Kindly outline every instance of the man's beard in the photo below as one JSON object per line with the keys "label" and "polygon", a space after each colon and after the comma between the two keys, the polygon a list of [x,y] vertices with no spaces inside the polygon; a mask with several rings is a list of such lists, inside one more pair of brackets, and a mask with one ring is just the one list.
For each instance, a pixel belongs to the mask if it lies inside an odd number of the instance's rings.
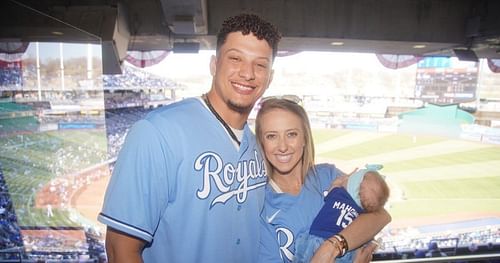
{"label": "man's beard", "polygon": [[250,112],[252,110],[253,106],[253,105],[246,106],[242,105],[239,105],[229,100],[227,103],[228,107],[232,110],[241,114],[245,114]]}

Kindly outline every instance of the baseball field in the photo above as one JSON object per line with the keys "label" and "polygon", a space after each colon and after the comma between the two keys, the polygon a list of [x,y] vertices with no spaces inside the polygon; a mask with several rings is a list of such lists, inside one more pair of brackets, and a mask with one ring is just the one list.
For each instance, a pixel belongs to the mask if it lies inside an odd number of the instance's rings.
{"label": "baseball field", "polygon": [[[390,226],[397,227],[449,223],[473,219],[490,218],[500,218],[500,145],[496,145],[441,137],[419,135],[369,132],[329,129],[314,129],[317,162],[333,162],[345,173],[369,163],[377,163],[385,165],[382,171],[391,189],[391,197],[387,208],[394,219]],[[101,207],[105,188],[109,179],[109,170],[106,161],[107,144],[105,130],[71,130],[19,135],[0,138],[0,162],[18,218],[20,226],[86,226],[93,225],[100,229],[96,217]]]}
{"label": "baseball field", "polygon": [[500,146],[469,141],[431,136],[403,134],[391,134],[347,131],[343,130],[315,130],[318,161],[324,160],[336,163],[338,167],[347,171],[356,167],[361,167],[367,163],[379,163],[385,165],[382,171],[391,187],[391,197],[387,208],[393,218],[392,226],[435,224],[490,217],[500,217]]}

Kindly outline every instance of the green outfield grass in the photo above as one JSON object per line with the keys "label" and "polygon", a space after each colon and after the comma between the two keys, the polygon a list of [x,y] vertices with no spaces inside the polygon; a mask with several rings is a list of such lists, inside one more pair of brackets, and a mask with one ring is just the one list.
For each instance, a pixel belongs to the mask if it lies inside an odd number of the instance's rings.
{"label": "green outfield grass", "polygon": [[[493,211],[498,212],[500,203],[497,199],[488,199],[484,200],[476,199],[454,199],[446,198],[444,199],[425,199],[407,200],[403,202],[392,203],[390,207],[387,209],[391,215],[393,223],[398,223],[399,220],[412,219],[417,219],[423,217],[435,217],[436,219],[440,219],[444,217],[452,217],[452,221],[461,221],[460,217],[465,213],[473,213],[480,215],[484,213],[489,213]],[[422,222],[423,225],[430,223],[428,222]]]}
{"label": "green outfield grass", "polygon": [[[421,158],[417,158],[410,161],[398,162],[390,162],[385,164],[386,169],[385,170],[387,173],[407,170],[438,167],[453,165],[462,165],[467,164],[476,165],[483,162],[500,160],[500,146],[492,146],[490,147],[481,149],[467,150],[452,153],[430,156]],[[497,169],[497,175],[500,176],[500,166]],[[480,167],[478,167],[478,172],[481,173]]]}
{"label": "green outfield grass", "polygon": [[[425,145],[431,149],[433,145],[440,147],[440,142],[451,140],[441,137],[423,136],[419,135],[415,142],[412,135],[404,134],[389,134],[375,139],[353,144],[321,154],[318,157],[334,161],[365,160],[370,161],[370,156],[390,154],[394,151],[403,151],[410,156],[396,156],[402,160],[397,160],[385,162],[382,172],[391,184],[391,192],[396,198],[390,204],[389,211],[395,220],[433,216],[444,216],[456,213],[500,213],[500,145],[482,145],[479,149],[476,142],[470,142],[471,148],[467,148],[468,142],[459,141],[466,146],[443,153],[428,152],[425,157],[411,157],[412,148],[420,147]],[[322,130],[318,133],[314,130],[314,137],[319,136],[319,143],[334,139],[342,140],[341,134],[337,131]]]}
{"label": "green outfield grass", "polygon": [[314,142],[315,144],[319,144],[324,142],[350,133],[350,131],[346,130],[341,130],[335,129],[337,130],[331,129],[314,129],[313,132],[313,136]]}
{"label": "green outfield grass", "polygon": [[[369,160],[371,155],[391,155],[395,151],[404,151],[408,156],[403,156],[384,162],[383,172],[391,186],[395,201],[391,201],[389,209],[394,221],[402,219],[432,216],[440,216],[463,212],[474,213],[500,212],[500,145],[483,145],[476,147],[478,143],[468,142],[460,141],[463,147],[446,152],[435,153],[431,151],[423,157],[412,157],[412,149],[424,146],[429,147],[440,147],[440,143],[450,140],[442,137],[420,136],[415,140],[414,136],[406,134],[387,134],[365,141],[361,140],[337,149],[320,154],[319,157],[332,161]],[[78,226],[71,211],[63,209],[53,209],[54,216],[48,219],[46,209],[37,209],[33,207],[34,195],[40,188],[56,176],[73,173],[106,160],[106,136],[104,130],[68,130],[0,138],[2,149],[0,153],[0,161],[21,226]],[[357,132],[345,130],[320,129],[312,131],[317,146],[323,143],[342,139]],[[71,156],[58,163],[61,151]],[[366,136],[365,131],[358,136]]]}
{"label": "green outfield grass", "polygon": [[[389,134],[380,138],[357,144],[352,145],[346,148],[339,149],[323,154],[323,157],[345,160],[353,159],[371,155],[400,150],[429,144],[447,140],[439,137],[419,136],[417,142],[413,142],[413,136],[405,134]],[[322,130],[322,137],[327,137],[324,133],[326,132]]]}
{"label": "green outfield grass", "polygon": [[410,181],[405,181],[403,187],[408,190],[406,196],[408,199],[417,199],[422,198],[443,200],[441,199],[472,199],[477,200],[496,199],[500,199],[500,181],[500,177],[478,177],[476,178],[463,178],[447,180]]}
{"label": "green outfield grass", "polygon": [[54,177],[75,173],[107,159],[107,144],[105,130],[63,130],[32,134],[26,134],[0,138],[0,145],[2,149],[0,153],[0,162],[13,204],[21,226],[78,226],[79,224],[73,220],[69,211],[65,209],[53,209],[54,217],[48,218],[46,209],[38,209],[34,207],[35,194]]}

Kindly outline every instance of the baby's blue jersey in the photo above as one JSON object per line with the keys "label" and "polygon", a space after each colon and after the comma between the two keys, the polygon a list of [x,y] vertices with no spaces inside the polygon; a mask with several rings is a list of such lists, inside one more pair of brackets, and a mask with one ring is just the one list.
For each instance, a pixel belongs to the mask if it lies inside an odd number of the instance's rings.
{"label": "baby's blue jersey", "polygon": [[259,262],[267,262],[271,263],[282,262],[292,262],[295,251],[295,241],[299,233],[304,232],[308,232],[312,222],[324,203],[324,194],[330,187],[334,179],[342,173],[333,165],[327,164],[315,165],[316,173],[309,172],[301,192],[296,196],[284,193],[277,193],[272,189],[271,185],[266,185],[266,198],[264,208],[261,214],[261,239],[259,257]]}
{"label": "baby's blue jersey", "polygon": [[344,187],[334,187],[325,198],[325,201],[323,206],[312,223],[309,233],[326,239],[340,232],[352,222],[364,210],[359,206],[358,206],[352,197]]}
{"label": "baby's blue jersey", "polygon": [[128,134],[115,166],[106,194],[102,211],[98,217],[99,221],[110,227],[141,239],[147,242],[142,256],[145,262],[256,262],[258,254],[259,230],[259,214],[263,206],[266,176],[263,160],[252,132],[246,124],[239,152],[221,124],[199,99],[192,98],[166,106],[152,112],[144,119],[134,124]]}

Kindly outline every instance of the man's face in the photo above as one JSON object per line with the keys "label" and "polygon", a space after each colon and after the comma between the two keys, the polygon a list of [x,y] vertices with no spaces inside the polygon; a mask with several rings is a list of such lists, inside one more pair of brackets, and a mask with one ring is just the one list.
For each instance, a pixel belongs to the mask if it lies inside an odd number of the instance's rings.
{"label": "man's face", "polygon": [[212,57],[210,65],[211,74],[214,78],[212,84],[218,96],[217,100],[221,100],[230,110],[236,111],[242,113],[249,113],[255,103],[263,94],[268,87],[272,79],[272,49],[266,41],[257,39],[252,33],[244,35],[240,32],[233,32],[228,35],[225,42],[218,51],[216,57]]}

